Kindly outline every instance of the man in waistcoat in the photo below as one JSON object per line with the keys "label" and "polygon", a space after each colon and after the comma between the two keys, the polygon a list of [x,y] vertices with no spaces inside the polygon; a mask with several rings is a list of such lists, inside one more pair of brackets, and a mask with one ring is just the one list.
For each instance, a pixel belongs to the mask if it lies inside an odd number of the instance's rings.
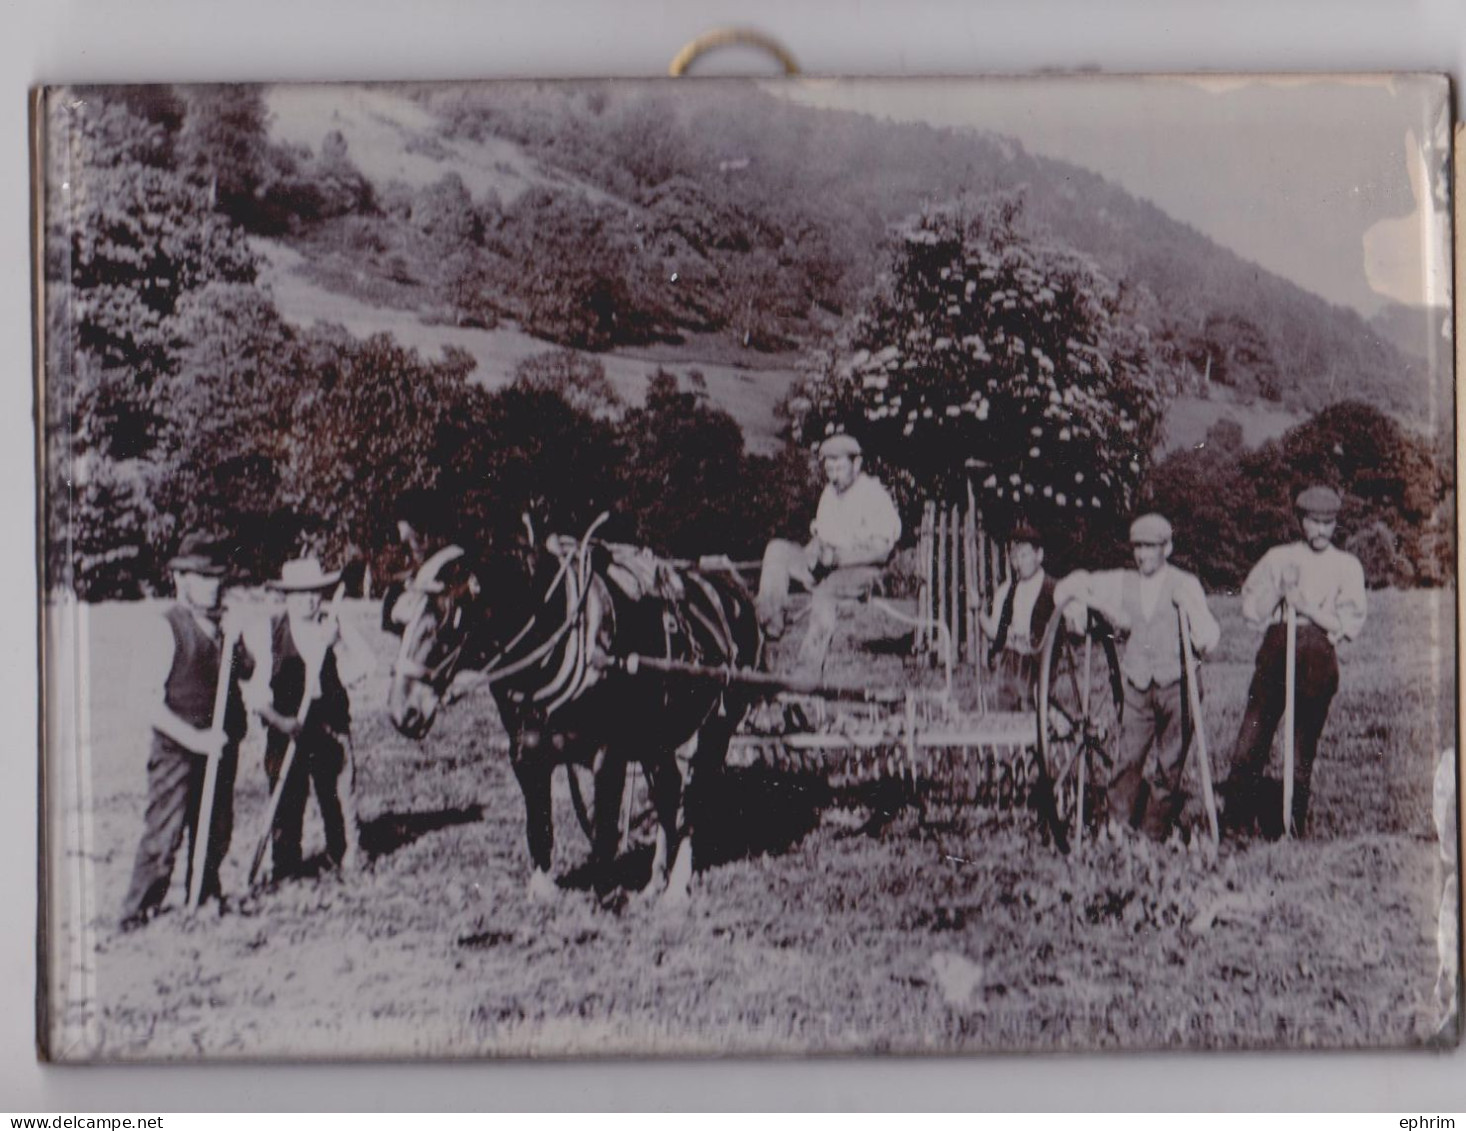
{"label": "man in waistcoat", "polygon": [[996,708],[1000,710],[1017,711],[1033,707],[1038,673],[1038,655],[1045,629],[1054,609],[1054,579],[1043,570],[1044,553],[1041,536],[1028,524],[1020,524],[1010,535],[1009,558],[1013,573],[995,591],[992,607],[981,614],[981,628],[989,643],[988,666],[997,676]]}
{"label": "man in waistcoat", "polygon": [[[250,662],[240,649],[235,651],[222,728],[216,728],[213,713],[219,683],[224,634],[221,630],[221,588],[226,569],[222,547],[205,535],[190,533],[169,563],[177,596],[158,623],[158,646],[136,649],[145,698],[150,704],[151,747],[147,764],[148,797],[144,828],[122,910],[121,928],[128,931],[142,925],[160,909],[169,890],[176,854],[188,832],[188,881],[191,885],[201,805],[212,805],[199,900],[221,899],[219,870],[232,836],[233,796],[240,741],[247,729],[239,682],[248,676]],[[206,802],[202,795],[208,758],[218,758],[214,797]]]}
{"label": "man in waistcoat", "polygon": [[758,614],[765,633],[772,640],[782,636],[791,581],[812,593],[807,632],[798,651],[799,672],[818,679],[837,625],[839,601],[865,598],[879,577],[902,533],[899,515],[886,487],[862,470],[862,450],[856,438],[840,433],[824,440],[819,449],[827,482],[811,527],[812,539],[804,545],[780,539],[769,542],[763,558],[758,595]]}
{"label": "man in waistcoat", "polygon": [[1060,607],[1071,598],[1104,614],[1119,632],[1128,634],[1120,664],[1124,682],[1124,716],[1108,793],[1109,819],[1139,828],[1153,839],[1164,840],[1173,827],[1184,798],[1179,785],[1191,736],[1183,672],[1178,610],[1184,610],[1189,618],[1192,645],[1197,655],[1208,653],[1220,639],[1220,627],[1211,613],[1197,577],[1168,563],[1172,548],[1172,525],[1161,515],[1148,513],[1132,522],[1130,538],[1137,569],[1087,573],[1079,570],[1057,583],[1053,599]]}
{"label": "man in waistcoat", "polygon": [[1261,815],[1262,776],[1285,705],[1286,630],[1284,608],[1291,605],[1296,617],[1294,742],[1295,746],[1295,783],[1292,808],[1294,832],[1303,835],[1311,793],[1311,778],[1319,740],[1340,679],[1335,647],[1339,641],[1356,639],[1367,617],[1364,572],[1358,558],[1332,545],[1341,503],[1338,493],[1325,486],[1312,486],[1295,499],[1303,539],[1270,549],[1250,572],[1242,591],[1243,613],[1249,624],[1264,630],[1249,691],[1247,707],[1233,749],[1230,776],[1221,793],[1234,807],[1228,823],[1246,828]]}
{"label": "man in waistcoat", "polygon": [[[323,608],[323,595],[338,586],[340,573],[325,573],[314,557],[285,563],[280,579],[269,585],[285,595],[285,611],[257,624],[249,649],[259,663],[255,680],[245,688],[246,701],[267,723],[265,766],[271,789],[281,791],[271,832],[272,876],[276,881],[302,873],[302,829],[306,803],[313,786],[321,813],[329,862],[347,871],[356,865],[358,853],[358,829],[354,795],[354,768],[350,746],[351,705],[346,687],[367,675],[372,663],[369,649],[356,632],[340,620],[334,603]],[[287,752],[294,745],[283,785],[279,784]]]}

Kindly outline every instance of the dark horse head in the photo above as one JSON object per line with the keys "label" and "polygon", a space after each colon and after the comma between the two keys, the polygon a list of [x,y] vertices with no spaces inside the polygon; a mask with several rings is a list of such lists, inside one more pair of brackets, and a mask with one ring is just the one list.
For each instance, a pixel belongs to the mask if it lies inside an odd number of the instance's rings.
{"label": "dark horse head", "polygon": [[[511,763],[525,796],[530,852],[538,875],[548,877],[552,844],[550,774],[556,764],[571,763],[595,768],[595,855],[603,865],[617,852],[617,827],[601,827],[603,814],[618,814],[626,764],[637,761],[645,768],[657,808],[661,865],[670,880],[691,816],[696,767],[721,768],[728,741],[748,704],[736,686],[694,672],[759,664],[762,644],[751,599],[736,579],[663,563],[641,551],[595,543],[588,534],[579,540],[562,538],[524,553],[501,552],[472,567],[464,550],[451,546],[428,559],[389,613],[402,628],[402,641],[393,670],[389,704],[392,721],[401,733],[417,740],[427,735],[456,678],[476,670],[489,683],[509,738]],[[632,657],[671,662],[660,670],[639,670]],[[688,851],[680,879],[692,868]]]}
{"label": "dark horse head", "polygon": [[389,714],[394,725],[403,735],[419,741],[429,733],[449,686],[459,674],[474,669],[481,661],[486,621],[482,582],[460,546],[448,546],[430,557],[400,591],[392,593],[382,621],[403,637],[393,666],[389,695]]}

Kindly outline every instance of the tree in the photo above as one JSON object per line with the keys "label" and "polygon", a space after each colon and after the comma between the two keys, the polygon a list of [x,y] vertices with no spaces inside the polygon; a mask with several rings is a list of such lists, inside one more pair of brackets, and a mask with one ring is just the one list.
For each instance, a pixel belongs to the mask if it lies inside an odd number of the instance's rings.
{"label": "tree", "polygon": [[269,143],[266,127],[267,114],[261,87],[239,85],[192,85],[175,88],[185,110],[178,136],[178,167],[209,187],[210,203],[247,228],[256,214]]}
{"label": "tree", "polygon": [[1145,327],[1138,321],[1137,298],[1104,277],[1077,254],[1020,227],[1021,201],[994,196],[973,207],[932,210],[896,232],[885,275],[852,330],[805,389],[797,435],[810,444],[843,427],[859,432],[868,450],[926,495],[960,499],[971,474],[983,509],[999,526],[1020,511],[1049,524],[1066,525],[1090,515],[1126,512],[1147,465],[1165,404],[1166,385],[1151,368]]}
{"label": "tree", "polygon": [[607,418],[619,416],[624,406],[617,392],[606,376],[604,366],[600,361],[573,350],[564,349],[537,354],[520,361],[515,368],[514,384],[523,390],[553,393],[578,412],[597,418]]}
{"label": "tree", "polygon": [[1317,482],[1335,487],[1344,499],[1336,541],[1361,557],[1369,585],[1445,585],[1454,575],[1452,490],[1446,452],[1440,452],[1370,405],[1345,401],[1322,411],[1275,440],[1250,450],[1241,446],[1240,435],[1224,420],[1215,425],[1200,448],[1172,453],[1154,468],[1143,490],[1144,504],[1168,515],[1177,527],[1177,559],[1197,572],[1209,587],[1236,590],[1265,550],[1300,536],[1292,502],[1301,490]]}
{"label": "tree", "polygon": [[89,597],[134,591],[152,569],[153,545],[168,532],[165,518],[153,506],[152,491],[159,479],[158,448],[171,407],[155,387],[174,370],[182,341],[176,315],[187,296],[215,282],[252,283],[257,265],[241,233],[210,205],[208,188],[175,169],[175,130],[181,117],[172,98],[136,104],[95,91],[79,98],[60,91],[49,100],[46,295],[48,325],[46,367],[48,585],[72,585]]}

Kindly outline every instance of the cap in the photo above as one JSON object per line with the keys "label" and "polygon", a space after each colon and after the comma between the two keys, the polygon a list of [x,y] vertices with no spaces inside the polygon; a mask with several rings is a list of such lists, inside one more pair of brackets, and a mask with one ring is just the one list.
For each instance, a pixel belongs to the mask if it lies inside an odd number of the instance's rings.
{"label": "cap", "polygon": [[824,458],[834,456],[848,456],[853,457],[861,455],[862,451],[860,444],[854,437],[844,433],[828,436],[819,446],[819,457]]}
{"label": "cap", "polygon": [[1034,527],[1026,523],[1021,523],[1012,530],[1009,538],[1010,546],[1022,543],[1030,545],[1037,549],[1042,549],[1043,544],[1042,537]]}
{"label": "cap", "polygon": [[281,591],[312,592],[331,587],[340,580],[341,571],[324,572],[318,560],[314,558],[306,558],[288,562],[283,566],[280,579],[269,583],[270,587]]}
{"label": "cap", "polygon": [[185,572],[208,576],[222,576],[227,570],[223,548],[217,538],[203,533],[191,532],[184,537],[175,556],[168,563],[168,568],[175,572]]}
{"label": "cap", "polygon": [[1308,516],[1326,520],[1331,520],[1337,517],[1343,503],[1337,492],[1326,486],[1316,485],[1308,488],[1297,496],[1295,505],[1298,510]]}
{"label": "cap", "polygon": [[1130,543],[1135,544],[1149,544],[1160,545],[1172,541],[1172,526],[1166,518],[1158,514],[1150,513],[1139,517],[1134,520],[1130,528]]}

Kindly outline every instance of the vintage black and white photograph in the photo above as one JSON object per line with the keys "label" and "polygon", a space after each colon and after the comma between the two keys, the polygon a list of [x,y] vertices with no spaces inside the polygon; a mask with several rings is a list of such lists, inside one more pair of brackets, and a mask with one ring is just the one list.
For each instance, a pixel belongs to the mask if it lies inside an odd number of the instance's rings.
{"label": "vintage black and white photograph", "polygon": [[1401,76],[697,81],[50,87],[35,98],[43,713],[40,1047],[56,1061],[112,1061],[1444,1047],[1459,1042],[1455,484],[1449,89],[1444,77]]}

